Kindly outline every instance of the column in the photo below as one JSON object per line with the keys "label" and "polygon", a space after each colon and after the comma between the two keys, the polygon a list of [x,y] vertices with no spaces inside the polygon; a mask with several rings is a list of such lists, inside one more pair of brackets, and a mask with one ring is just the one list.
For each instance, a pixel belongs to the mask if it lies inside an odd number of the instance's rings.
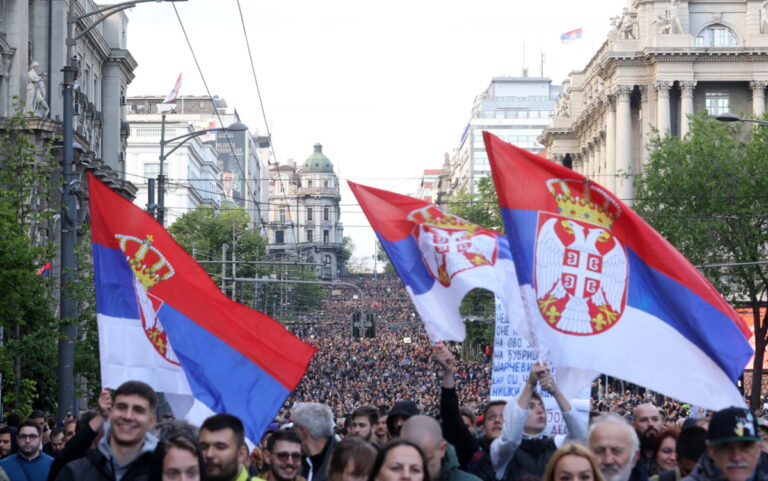
{"label": "column", "polygon": [[606,176],[604,186],[609,190],[614,193],[616,192],[616,107],[616,100],[614,95],[608,95],[608,101],[606,127],[606,166],[605,170]]}
{"label": "column", "polygon": [[616,88],[616,186],[615,194],[627,204],[631,204],[633,195],[632,180],[631,176],[632,172],[631,168],[632,164],[632,126],[631,117],[630,96],[633,89],[632,86],[623,85]]}
{"label": "column", "polygon": [[598,166],[597,173],[598,177],[597,180],[600,185],[605,186],[607,178],[606,175],[606,155],[605,132],[601,130],[598,134],[599,143],[598,144],[599,149],[598,152]]}
{"label": "column", "polygon": [[680,81],[681,97],[680,139],[685,138],[689,131],[690,126],[690,122],[688,117],[694,114],[693,93],[696,83],[695,81]]}
{"label": "column", "polygon": [[752,90],[753,110],[752,114],[756,117],[760,117],[764,114],[765,110],[765,89],[768,84],[768,82],[762,81],[751,81],[750,86]]}
{"label": "column", "polygon": [[661,136],[666,135],[670,129],[671,123],[670,114],[669,91],[673,83],[669,81],[657,81],[653,83],[657,93],[657,127]]}
{"label": "column", "polygon": [[591,159],[589,153],[589,147],[587,143],[587,146],[582,148],[582,168],[581,172],[585,177],[589,177],[591,168]]}

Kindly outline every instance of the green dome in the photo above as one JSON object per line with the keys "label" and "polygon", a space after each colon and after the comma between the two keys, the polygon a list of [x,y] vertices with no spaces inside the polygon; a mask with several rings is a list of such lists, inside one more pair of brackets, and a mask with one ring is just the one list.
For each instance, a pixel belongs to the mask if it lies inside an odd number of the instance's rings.
{"label": "green dome", "polygon": [[314,152],[305,161],[302,167],[302,173],[333,173],[333,166],[330,160],[322,152],[322,145],[318,143],[314,145]]}

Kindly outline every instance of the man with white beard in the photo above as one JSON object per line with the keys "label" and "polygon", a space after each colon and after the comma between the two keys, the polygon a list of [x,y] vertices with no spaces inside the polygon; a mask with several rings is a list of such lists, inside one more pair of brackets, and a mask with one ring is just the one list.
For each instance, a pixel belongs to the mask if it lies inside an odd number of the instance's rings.
{"label": "man with white beard", "polygon": [[595,455],[602,473],[606,481],[647,481],[647,476],[640,470],[633,470],[640,455],[640,449],[639,440],[634,428],[623,418],[613,413],[607,413],[595,419],[589,429],[588,438],[589,447]]}

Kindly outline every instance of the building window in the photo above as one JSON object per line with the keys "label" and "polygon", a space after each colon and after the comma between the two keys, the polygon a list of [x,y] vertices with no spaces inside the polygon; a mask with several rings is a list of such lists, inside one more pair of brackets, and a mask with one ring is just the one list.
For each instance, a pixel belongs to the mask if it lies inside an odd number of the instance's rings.
{"label": "building window", "polygon": [[705,106],[710,116],[716,116],[730,111],[729,100],[729,94],[725,92],[706,92],[705,97]]}
{"label": "building window", "polygon": [[279,210],[279,221],[281,222],[285,222],[286,220],[286,209],[281,207]]}
{"label": "building window", "polygon": [[323,220],[325,221],[329,221],[329,209],[328,207],[324,207],[323,214]]}
{"label": "building window", "polygon": [[306,238],[307,242],[313,242],[313,231],[311,230],[307,230],[306,233]]}
{"label": "building window", "polygon": [[738,41],[734,33],[728,28],[722,25],[713,25],[701,31],[695,40],[695,46],[700,47],[733,47],[738,46]]}
{"label": "building window", "polygon": [[156,178],[159,173],[159,163],[149,163],[149,162],[144,164],[144,177],[149,178]]}
{"label": "building window", "polygon": [[324,188],[327,188],[325,189],[329,188],[329,184],[328,180],[324,180]]}
{"label": "building window", "polygon": [[312,188],[313,184],[313,181],[312,180],[308,180],[307,182],[307,186],[308,188]]}
{"label": "building window", "polygon": [[307,221],[312,221],[313,219],[313,208],[309,207],[307,208],[306,217]]}
{"label": "building window", "polygon": [[275,234],[275,243],[278,244],[283,244],[284,242],[284,231],[276,231]]}
{"label": "building window", "polygon": [[324,244],[328,244],[329,242],[329,230],[323,230],[323,242]]}

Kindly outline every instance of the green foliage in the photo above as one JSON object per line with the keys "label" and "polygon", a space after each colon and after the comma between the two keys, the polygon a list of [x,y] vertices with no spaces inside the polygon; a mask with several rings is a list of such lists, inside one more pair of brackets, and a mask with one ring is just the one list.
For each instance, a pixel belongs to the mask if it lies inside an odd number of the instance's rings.
{"label": "green foliage", "polygon": [[495,322],[475,321],[465,323],[467,333],[465,340],[465,344],[482,346],[487,345],[493,345],[495,329]]}
{"label": "green foliage", "polygon": [[[77,323],[78,327],[78,340],[74,346],[74,375],[83,381],[84,385],[76,384],[75,389],[76,396],[87,398],[91,404],[95,404],[101,389],[101,382],[99,348],[98,329],[96,317],[95,280],[91,252],[92,248],[88,226],[85,226],[85,231],[79,234],[76,256],[77,268],[71,294],[76,300],[78,307]],[[78,393],[80,386],[84,389]]]}
{"label": "green foliage", "polygon": [[498,203],[498,198],[492,178],[489,175],[480,179],[478,182],[475,195],[465,191],[459,192],[450,197],[446,203],[447,209],[453,214],[474,223],[486,228],[502,232],[504,228],[500,210]]}
{"label": "green foliage", "polygon": [[[699,115],[693,117],[690,133],[684,140],[668,136],[653,140],[648,162],[642,175],[635,178],[636,198],[634,209],[695,265],[753,263],[764,261],[768,244],[768,135],[765,127],[747,128],[715,121]],[[755,337],[756,341],[755,378],[759,380],[768,329],[765,318],[759,316],[759,307],[764,306],[768,287],[768,266],[760,263],[701,269],[705,276],[733,305],[751,308],[755,314]],[[759,382],[751,397],[752,408],[759,407]]]}
{"label": "green foliage", "polygon": [[343,236],[342,250],[341,255],[338,257],[337,262],[339,266],[343,266],[344,268],[348,268],[347,264],[351,258],[355,247],[352,238],[349,236]]}
{"label": "green foliage", "polygon": [[38,239],[38,228],[50,218],[46,202],[50,187],[50,171],[56,167],[49,156],[42,155],[30,138],[31,134],[26,119],[20,112],[4,120],[0,126],[0,325],[3,329],[3,347],[0,351],[0,371],[3,375],[3,399],[17,411],[26,412],[34,407],[52,409],[55,397],[56,383],[51,366],[55,366],[58,326],[51,309],[52,299],[47,285],[48,279],[36,274],[38,268],[50,260],[52,250]]}
{"label": "green foliage", "polygon": [[388,274],[395,273],[395,270],[384,248],[382,243],[377,240],[376,245],[376,250],[377,262],[381,262],[384,264],[384,268],[383,272]]}

